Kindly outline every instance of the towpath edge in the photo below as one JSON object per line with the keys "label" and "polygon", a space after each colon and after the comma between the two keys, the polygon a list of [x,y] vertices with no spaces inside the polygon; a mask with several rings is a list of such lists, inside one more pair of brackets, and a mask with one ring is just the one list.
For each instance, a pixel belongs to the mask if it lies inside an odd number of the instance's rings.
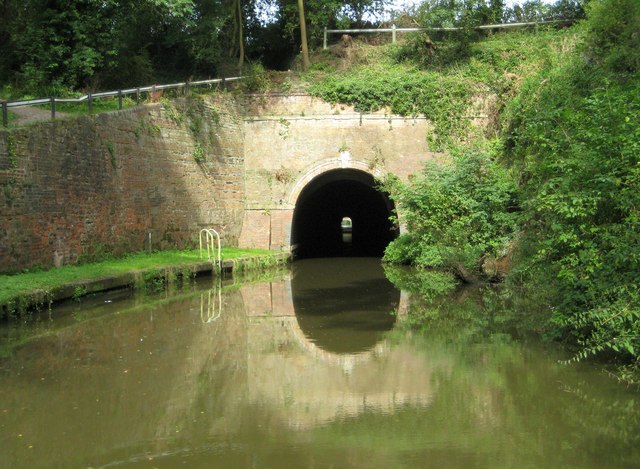
{"label": "towpath edge", "polygon": [[79,280],[61,284],[50,289],[37,289],[16,295],[0,304],[0,319],[4,319],[17,312],[21,312],[40,309],[61,301],[116,289],[134,287],[146,278],[168,278],[172,276],[182,276],[186,274],[193,276],[211,274],[225,277],[232,276],[234,272],[255,270],[266,267],[281,267],[288,264],[291,260],[291,254],[283,252],[265,255],[249,256],[223,260],[219,271],[211,261],[191,262],[152,267],[145,269],[133,269],[123,273]]}

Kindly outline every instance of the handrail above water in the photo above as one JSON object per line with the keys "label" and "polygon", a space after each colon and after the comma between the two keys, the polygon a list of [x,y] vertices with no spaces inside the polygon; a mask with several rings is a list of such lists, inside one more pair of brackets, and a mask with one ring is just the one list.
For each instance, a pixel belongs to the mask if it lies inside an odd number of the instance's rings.
{"label": "handrail above water", "polygon": [[[205,228],[200,231],[199,239],[200,255],[201,259],[203,256],[203,234],[205,239],[205,244],[207,255],[208,260],[213,263],[214,268],[217,267],[218,271],[221,271],[222,266],[221,261],[221,241],[220,236],[218,232],[212,228]],[[212,261],[212,256],[215,252],[214,237],[216,238],[217,242],[217,258]]]}

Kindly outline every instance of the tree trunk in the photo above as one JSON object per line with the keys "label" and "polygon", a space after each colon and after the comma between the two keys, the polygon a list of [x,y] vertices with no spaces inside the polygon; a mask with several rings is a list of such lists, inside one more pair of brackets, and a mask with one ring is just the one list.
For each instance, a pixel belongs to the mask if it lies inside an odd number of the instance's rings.
{"label": "tree trunk", "polygon": [[306,26],[304,11],[304,4],[303,0],[298,0],[298,4],[300,23],[301,41],[303,64],[303,69],[306,70],[309,68],[310,64],[309,53],[308,48]]}
{"label": "tree trunk", "polygon": [[238,68],[242,68],[244,64],[244,44],[243,23],[242,4],[242,0],[236,0],[236,8],[238,31],[239,56]]}

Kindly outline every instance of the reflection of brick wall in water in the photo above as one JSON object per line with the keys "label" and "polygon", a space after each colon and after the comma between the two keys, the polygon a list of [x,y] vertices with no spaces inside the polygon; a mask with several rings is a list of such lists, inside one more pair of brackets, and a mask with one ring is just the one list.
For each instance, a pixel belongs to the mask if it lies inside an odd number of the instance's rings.
{"label": "reflection of brick wall in water", "polygon": [[246,314],[250,317],[272,316],[271,295],[271,286],[268,282],[263,284],[253,285],[248,285],[240,288],[240,292],[242,296]]}
{"label": "reflection of brick wall in water", "polygon": [[272,283],[272,303],[273,311],[275,316],[295,316],[291,287],[291,280],[283,280],[281,281]]}
{"label": "reflection of brick wall in water", "polygon": [[[226,243],[233,245],[238,240],[244,206],[243,154],[243,125],[234,104],[220,97],[209,101],[193,101],[191,106],[197,106],[197,129],[193,124],[185,106],[188,101],[178,101],[173,109],[158,104],[92,117],[79,117],[38,124],[29,127],[0,132],[0,272],[18,270],[35,265],[49,266],[75,263],[80,256],[106,250],[121,253],[147,249],[150,234],[152,248],[182,247],[196,242],[198,230],[206,224],[221,231]],[[198,163],[195,154],[205,159]]]}
{"label": "reflection of brick wall in water", "polygon": [[247,316],[252,317],[270,317],[295,316],[295,312],[292,301],[290,280],[282,280],[269,283],[254,285],[249,285],[240,288]]}

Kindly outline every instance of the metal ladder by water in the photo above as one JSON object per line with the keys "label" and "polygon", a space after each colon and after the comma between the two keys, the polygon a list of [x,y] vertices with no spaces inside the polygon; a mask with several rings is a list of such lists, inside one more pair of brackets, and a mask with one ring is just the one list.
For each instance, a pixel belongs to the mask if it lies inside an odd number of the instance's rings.
{"label": "metal ladder by water", "polygon": [[[212,263],[214,268],[220,273],[222,269],[221,258],[221,244],[219,232],[211,228],[209,228],[200,230],[199,242],[200,252],[200,257],[203,258],[203,236],[207,254],[207,259]],[[213,258],[215,251],[214,237],[217,241],[217,256]]]}
{"label": "metal ladder by water", "polygon": [[[213,268],[218,274],[217,279],[218,285],[211,290],[206,294],[201,294],[201,319],[204,324],[215,322],[220,317],[222,309],[222,298],[221,294],[222,288],[222,276],[220,275],[222,270],[221,255],[221,241],[219,233],[212,228],[207,228],[200,231],[199,239],[200,257],[203,258],[203,243],[207,254],[208,261],[213,263]],[[217,295],[217,309],[215,298]],[[216,246],[217,248],[217,256],[216,253]]]}

